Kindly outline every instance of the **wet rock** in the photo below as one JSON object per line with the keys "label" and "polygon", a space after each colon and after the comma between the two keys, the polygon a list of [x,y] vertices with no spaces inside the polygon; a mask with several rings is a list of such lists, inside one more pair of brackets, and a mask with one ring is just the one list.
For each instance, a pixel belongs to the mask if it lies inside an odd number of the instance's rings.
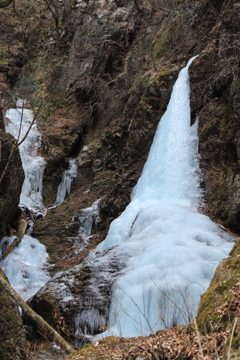
{"label": "wet rock", "polygon": [[[22,184],[24,179],[24,174],[18,148],[15,149],[11,158],[9,165],[7,165],[10,156],[11,150],[14,144],[14,139],[10,134],[6,134],[3,129],[0,132],[1,153],[0,166],[0,177],[4,172],[7,167],[7,170],[4,176],[0,185],[1,189],[0,194],[0,240],[3,236],[8,235],[8,228],[10,225],[14,227],[14,216],[17,220],[18,205],[21,191]],[[2,111],[0,111],[0,122],[2,118]]]}
{"label": "wet rock", "polygon": [[66,339],[78,346],[82,346],[85,343],[89,342],[89,335],[99,334],[108,328],[108,319],[111,296],[111,288],[114,281],[120,274],[124,266],[126,254],[115,253],[114,247],[91,255],[83,261],[84,262],[67,271],[58,273],[29,301],[30,306],[50,324],[56,328]]}
{"label": "wet rock", "polygon": [[65,353],[55,344],[45,343],[47,344],[41,345],[38,349],[38,346],[33,352],[32,350],[28,357],[28,360],[61,360],[65,359]]}

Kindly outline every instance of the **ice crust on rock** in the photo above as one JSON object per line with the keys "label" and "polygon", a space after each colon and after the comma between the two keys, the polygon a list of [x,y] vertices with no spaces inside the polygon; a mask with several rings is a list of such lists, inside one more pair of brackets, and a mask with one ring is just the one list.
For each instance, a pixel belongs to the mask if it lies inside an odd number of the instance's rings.
{"label": "ice crust on rock", "polygon": [[[150,152],[141,176],[132,193],[131,201],[124,212],[111,224],[107,238],[79,265],[70,271],[56,275],[36,296],[41,300],[55,289],[54,301],[59,298],[59,305],[67,319],[73,317],[74,329],[76,337],[89,334],[94,335],[101,333],[96,338],[110,335],[125,336],[137,336],[151,333],[166,327],[188,323],[192,317],[192,311],[189,302],[193,303],[193,311],[196,312],[200,296],[206,289],[220,260],[227,256],[233,245],[234,238],[204,215],[197,212],[202,196],[199,183],[197,120],[191,127],[190,116],[188,68],[193,60],[192,58],[181,72],[174,86],[168,107],[158,126]],[[109,329],[101,334],[105,326]]]}
{"label": "ice crust on rock", "polygon": [[83,241],[87,241],[87,240],[91,235],[91,233],[93,225],[96,227],[99,220],[99,211],[101,199],[97,199],[99,200],[94,201],[92,205],[90,207],[82,209],[80,212],[79,217],[80,226],[79,228],[78,235]]}
{"label": "ice crust on rock", "polygon": [[66,322],[66,331],[70,333],[74,333],[75,338],[75,343],[80,345],[82,337],[85,338],[90,334],[96,334],[100,331],[108,326],[108,315],[110,300],[110,290],[114,281],[121,273],[122,268],[125,266],[125,252],[120,254],[119,251],[115,252],[114,249],[99,251],[99,252],[87,258],[80,264],[69,270],[55,274],[51,280],[43,287],[39,291],[32,300],[33,306],[41,308],[43,303],[48,303],[48,308],[50,312],[57,305]]}

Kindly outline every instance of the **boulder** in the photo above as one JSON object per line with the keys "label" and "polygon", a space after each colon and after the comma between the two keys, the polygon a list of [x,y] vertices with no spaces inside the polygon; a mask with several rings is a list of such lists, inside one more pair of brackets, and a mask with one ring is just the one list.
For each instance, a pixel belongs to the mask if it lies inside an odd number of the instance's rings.
{"label": "boulder", "polygon": [[114,281],[120,274],[124,266],[126,254],[115,253],[114,247],[103,251],[100,251],[87,258],[80,264],[70,270],[57,273],[33,298],[28,301],[29,305],[70,342],[80,346],[90,341],[89,336],[104,332],[108,326],[108,320],[111,295],[111,288]]}

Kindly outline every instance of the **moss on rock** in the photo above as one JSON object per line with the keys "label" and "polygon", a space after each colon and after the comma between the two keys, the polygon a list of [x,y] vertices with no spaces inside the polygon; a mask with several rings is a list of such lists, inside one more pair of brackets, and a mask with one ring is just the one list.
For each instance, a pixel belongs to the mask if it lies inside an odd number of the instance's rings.
{"label": "moss on rock", "polygon": [[[204,333],[207,332],[232,330],[234,321],[239,312],[240,308],[239,304],[240,284],[240,239],[237,239],[235,245],[230,253],[229,257],[222,260],[218,267],[207,291],[202,295],[198,310],[197,321],[200,331]],[[240,334],[238,325],[235,332],[233,347],[239,343]]]}

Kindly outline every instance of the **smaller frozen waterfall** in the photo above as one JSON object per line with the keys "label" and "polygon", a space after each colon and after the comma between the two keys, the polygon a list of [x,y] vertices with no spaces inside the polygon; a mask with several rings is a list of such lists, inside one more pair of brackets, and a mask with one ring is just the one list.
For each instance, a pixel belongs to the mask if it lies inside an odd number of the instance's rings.
{"label": "smaller frozen waterfall", "polygon": [[60,185],[58,187],[56,200],[53,207],[57,206],[63,203],[63,202],[65,198],[66,194],[70,194],[72,180],[77,177],[77,170],[76,159],[69,159],[69,169],[65,171],[64,171]]}
{"label": "smaller frozen waterfall", "polygon": [[68,254],[66,257],[70,257],[74,256],[78,254],[85,249],[89,242],[90,238],[91,238],[95,235],[91,235],[92,230],[93,226],[97,229],[97,224],[99,220],[99,212],[101,199],[97,199],[99,200],[94,201],[92,205],[90,207],[81,209],[78,216],[72,218],[72,222],[78,220],[80,224],[78,232],[78,235],[75,237],[70,237],[69,236],[68,241],[72,243],[76,248],[73,253]]}
{"label": "smaller frozen waterfall", "polygon": [[[24,235],[23,239],[19,245],[13,249],[9,255],[5,259],[0,262],[0,265],[14,288],[25,301],[33,295],[48,281],[50,277],[46,268],[47,254],[45,247],[37,240],[28,235]],[[41,135],[37,129],[37,125],[34,123],[26,138],[19,147],[23,167],[25,175],[25,179],[22,188],[22,192],[20,198],[20,206],[27,207],[35,215],[42,214],[44,210],[42,200],[42,181],[45,161],[41,154]],[[6,123],[6,132],[11,133],[18,142],[25,136],[33,119],[33,112],[25,107],[25,102],[19,99],[16,104],[17,108],[8,109],[5,115]],[[14,240],[14,236],[3,238],[0,243],[0,253],[2,252],[2,248]]]}
{"label": "smaller frozen waterfall", "polygon": [[[23,185],[20,200],[20,205],[22,204],[29,208],[34,213],[38,213],[43,211],[42,196],[42,181],[45,162],[44,158],[41,155],[41,134],[38,132],[36,123],[34,123],[27,137],[19,147],[23,167],[25,175],[25,179]],[[25,136],[33,119],[33,112],[25,107],[24,101],[19,99],[17,102],[17,108],[12,108],[8,109],[5,115],[6,121],[5,131],[13,135],[18,142]]]}
{"label": "smaller frozen waterfall", "polygon": [[99,220],[99,208],[101,199],[98,199],[89,207],[81,210],[79,216],[80,228],[79,226],[78,236],[85,242],[90,238],[91,234],[92,227],[93,225],[96,227]]}

